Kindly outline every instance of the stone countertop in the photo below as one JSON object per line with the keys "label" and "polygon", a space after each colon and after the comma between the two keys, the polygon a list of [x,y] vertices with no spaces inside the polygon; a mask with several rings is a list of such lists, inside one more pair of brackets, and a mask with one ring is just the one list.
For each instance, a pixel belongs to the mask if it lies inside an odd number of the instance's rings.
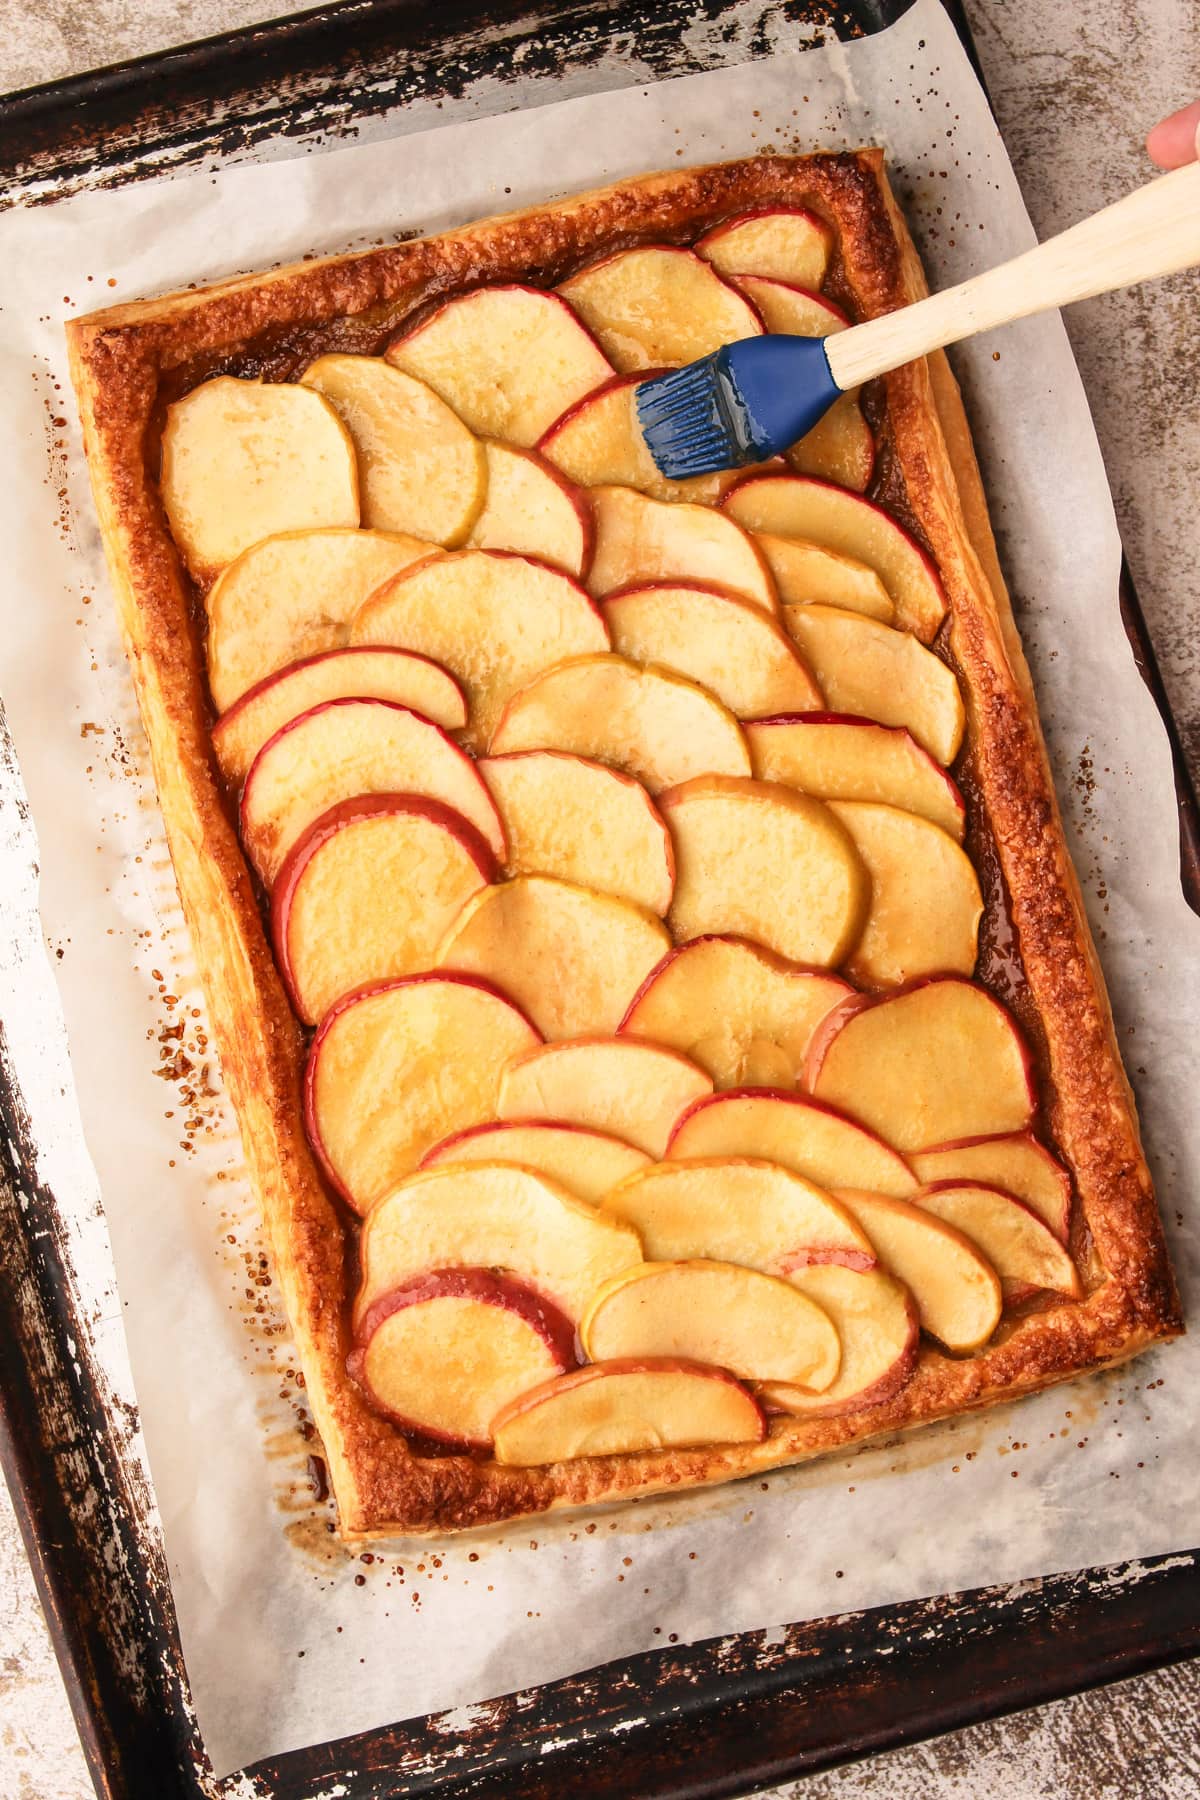
{"label": "stone countertop", "polygon": [[[1036,227],[1044,237],[1137,184],[1149,174],[1141,138],[1156,118],[1200,93],[1200,35],[1192,0],[1093,0],[1079,8],[1044,0],[966,0],[995,109]],[[1200,331],[1195,281],[1182,278],[1075,306],[1067,325],[1092,405],[1128,556],[1194,777],[1200,781]],[[1200,1800],[1200,1662],[1193,1662],[788,1785],[772,1800],[995,1800]],[[0,1485],[0,1794],[7,1800],[89,1800],[92,1792],[7,1495]],[[279,0],[0,0],[0,89],[9,90],[280,15]]]}

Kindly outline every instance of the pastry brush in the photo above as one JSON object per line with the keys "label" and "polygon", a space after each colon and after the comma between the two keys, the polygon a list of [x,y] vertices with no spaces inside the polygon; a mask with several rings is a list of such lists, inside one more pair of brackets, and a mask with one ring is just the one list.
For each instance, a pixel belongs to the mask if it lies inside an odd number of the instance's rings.
{"label": "pastry brush", "polygon": [[869,380],[936,349],[1027,316],[1200,263],[1200,163],[1166,174],[1026,253],[951,288],[826,338],[771,334],[737,341],[694,363],[642,383],[635,391],[639,421],[650,451],[663,476],[677,480],[762,461],[780,453],[810,430],[839,396]]}

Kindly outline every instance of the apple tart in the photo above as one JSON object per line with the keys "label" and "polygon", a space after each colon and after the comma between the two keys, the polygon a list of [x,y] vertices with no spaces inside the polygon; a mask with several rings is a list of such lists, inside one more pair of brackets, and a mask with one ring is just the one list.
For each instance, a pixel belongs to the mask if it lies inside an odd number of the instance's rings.
{"label": "apple tart", "polygon": [[646,374],[763,330],[824,335],[919,297],[923,274],[875,150],[674,170],[434,237],[100,312],[67,327],[94,490],[183,903],[346,1536],[439,1531],[745,1475],[1019,1394],[1120,1359],[1182,1328],[1177,1297],[958,393],[940,354],[847,397],[784,460],[676,485],[660,477],[635,427],[634,390]]}

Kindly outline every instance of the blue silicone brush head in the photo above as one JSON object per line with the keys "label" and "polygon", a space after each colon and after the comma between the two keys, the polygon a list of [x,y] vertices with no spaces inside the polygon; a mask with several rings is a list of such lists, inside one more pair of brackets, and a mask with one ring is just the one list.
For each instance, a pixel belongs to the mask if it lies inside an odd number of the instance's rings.
{"label": "blue silicone brush head", "polygon": [[639,422],[655,463],[665,478],[678,480],[763,461],[784,451],[813,427],[842,392],[831,373],[823,339],[772,333],[727,345],[706,358],[643,383],[635,390]]}

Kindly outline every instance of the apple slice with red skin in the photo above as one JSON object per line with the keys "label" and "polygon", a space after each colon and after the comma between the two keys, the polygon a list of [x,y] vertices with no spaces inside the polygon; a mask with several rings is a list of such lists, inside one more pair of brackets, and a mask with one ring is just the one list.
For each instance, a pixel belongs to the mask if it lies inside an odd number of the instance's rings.
{"label": "apple slice with red skin", "polygon": [[421,1169],[463,1164],[500,1163],[516,1164],[544,1175],[584,1200],[597,1205],[621,1180],[650,1164],[647,1153],[613,1136],[580,1125],[541,1120],[507,1120],[484,1123],[453,1134],[423,1155]]}
{"label": "apple slice with red skin", "polygon": [[761,609],[714,588],[661,581],[616,591],[605,598],[602,609],[615,651],[637,662],[670,669],[708,688],[741,720],[782,710],[811,708],[823,704],[819,688],[787,635]]}
{"label": "apple slice with red skin", "polygon": [[628,588],[663,581],[725,591],[774,616],[779,612],[775,589],[764,558],[749,535],[730,519],[710,506],[655,500],[631,487],[600,485],[589,492],[596,533],[595,551],[588,579],[589,591],[598,598]]}
{"label": "apple slice with red skin", "polygon": [[376,1201],[363,1222],[359,1251],[361,1279],[353,1310],[356,1330],[377,1300],[433,1268],[480,1267],[512,1275],[576,1323],[595,1289],[614,1274],[643,1259],[635,1227],[597,1211],[548,1178],[526,1168],[498,1164],[429,1168],[408,1177]]}
{"label": "apple slice with red skin", "polygon": [[892,625],[895,618],[895,605],[876,572],[865,564],[821,546],[784,536],[764,532],[750,534],[769,566],[781,605],[822,604],[860,613]]}
{"label": "apple slice with red skin", "polygon": [[961,845],[965,830],[965,805],[956,783],[903,727],[883,725],[860,716],[821,711],[757,718],[743,723],[758,779],[784,782],[824,800],[868,801],[897,807],[932,821]]}
{"label": "apple slice with red skin", "polygon": [[386,360],[429,384],[477,434],[527,447],[534,444],[556,417],[610,377],[612,370],[599,345],[568,305],[554,294],[517,283],[477,288],[446,301],[389,344]]}
{"label": "apple slice with red skin", "polygon": [[424,715],[446,731],[462,730],[468,720],[465,698],[453,677],[431,659],[413,652],[387,647],[331,649],[276,671],[243,694],[213,726],[213,746],[224,778],[233,786],[241,783],[262,746],[280,729],[302,713],[327,700],[353,697],[389,700]]}
{"label": "apple slice with red skin", "polygon": [[266,886],[271,887],[289,851],[312,823],[340,801],[370,793],[407,793],[440,802],[460,814],[477,829],[500,861],[506,852],[503,830],[491,796],[471,760],[438,725],[410,709],[382,700],[347,698],[322,703],[289,722],[262,747],[247,776],[240,805],[241,836],[249,858]]}
{"label": "apple slice with red skin", "polygon": [[400,794],[375,794],[342,800],[307,828],[287,856],[272,891],[271,921],[276,960],[294,1010],[305,1023],[316,1024],[336,1001],[362,985],[430,969],[442,937],[470,899],[496,879],[496,861],[481,834],[460,815],[437,802]]}
{"label": "apple slice with red skin", "polygon": [[426,1272],[378,1299],[364,1315],[357,1343],[348,1359],[348,1370],[373,1407],[402,1429],[464,1451],[489,1447],[491,1421],[501,1406],[575,1365],[574,1328],[549,1302],[512,1278],[483,1269],[453,1268]]}
{"label": "apple slice with red skin", "polygon": [[551,1044],[515,1054],[501,1076],[497,1113],[502,1120],[571,1122],[619,1137],[650,1156],[661,1158],[675,1122],[692,1103],[713,1091],[711,1080],[700,1068],[672,1050],[623,1036]]}
{"label": "apple slice with red skin", "polygon": [[1010,1015],[986,990],[955,976],[918,981],[908,991],[876,1001],[852,1001],[829,1016],[813,1037],[804,1082],[814,1096],[849,1114],[904,1153],[963,1137],[1025,1130],[1036,1111],[1037,1099],[1029,1053]]}
{"label": "apple slice with red skin", "polygon": [[589,1364],[549,1381],[503,1407],[492,1421],[495,1459],[503,1465],[530,1467],[589,1457],[697,1447],[701,1445],[760,1442],[766,1434],[766,1418],[754,1397],[726,1371],[680,1358],[617,1359]]}
{"label": "apple slice with red skin", "polygon": [[351,641],[356,644],[390,644],[417,651],[444,665],[464,687],[469,705],[468,737],[472,748],[484,748],[508,699],[539,673],[570,658],[609,650],[609,633],[598,608],[578,583],[558,569],[506,551],[466,550],[421,564],[384,583],[362,606],[351,624]]}
{"label": "apple slice with red skin", "polygon": [[558,568],[580,580],[590,563],[594,538],[592,511],[584,494],[559,471],[532,450],[489,440],[484,446],[487,464],[487,491],[485,503],[466,541],[470,548],[509,550]]}
{"label": "apple slice with red skin", "polygon": [[908,1288],[917,1307],[922,1328],[955,1354],[971,1353],[985,1345],[999,1323],[1002,1307],[1001,1283],[995,1269],[968,1236],[917,1204],[876,1194],[842,1190],[836,1196],[864,1229],[883,1265]]}
{"label": "apple slice with red skin", "polygon": [[580,1338],[589,1361],[655,1356],[681,1357],[722,1367],[743,1380],[793,1382],[817,1393],[832,1386],[837,1376],[841,1355],[838,1333],[826,1312],[788,1280],[719,1261],[695,1260],[684,1262],[643,1262],[616,1275],[597,1289],[580,1325]]}
{"label": "apple slice with red skin", "polygon": [[500,1073],[505,1061],[539,1045],[539,1033],[512,1003],[484,982],[466,977],[426,973],[366,987],[338,1002],[326,1015],[311,1045],[305,1074],[304,1109],[308,1140],[331,1186],[352,1209],[360,1213],[417,1166],[425,1152],[454,1132],[495,1116]]}
{"label": "apple slice with red skin", "polygon": [[592,331],[614,367],[621,373],[690,363],[731,342],[762,334],[763,326],[755,308],[693,250],[654,243],[618,251],[585,268],[560,285],[559,292]]}
{"label": "apple slice with red skin", "polygon": [[668,910],[674,886],[674,854],[667,826],[643,786],[631,776],[586,758],[555,750],[531,750],[480,759],[478,766],[499,811],[508,841],[507,869],[511,875],[546,874],[629,900],[662,916]]}
{"label": "apple slice with red skin", "polygon": [[669,1159],[720,1156],[760,1156],[790,1169],[825,1190],[862,1189],[903,1199],[916,1194],[918,1183],[904,1158],[872,1133],[827,1106],[789,1091],[747,1089],[733,1090],[696,1100],[679,1118],[666,1151]]}
{"label": "apple slice with red skin", "polygon": [[714,934],[674,947],[645,980],[619,1027],[620,1034],[671,1046],[708,1071],[718,1089],[744,1085],[785,1086],[798,1080],[813,1035],[822,1020],[853,992],[846,983],[828,974],[800,968],[751,941]]}
{"label": "apple slice with red skin", "polygon": [[935,1182],[916,1196],[915,1204],[964,1233],[992,1263],[1001,1278],[1007,1303],[1016,1303],[1043,1289],[1077,1300],[1084,1296],[1079,1274],[1066,1248],[1034,1210],[1010,1194],[978,1183]]}
{"label": "apple slice with red skin", "polygon": [[913,1153],[910,1160],[920,1182],[933,1184],[948,1180],[999,1188],[1030,1206],[1064,1245],[1069,1239],[1072,1202],[1071,1173],[1028,1131],[1004,1135],[967,1138]]}
{"label": "apple slice with red skin", "polygon": [[897,622],[927,643],[932,639],[945,614],[946,602],[940,579],[930,557],[892,517],[873,502],[838,485],[807,476],[767,476],[751,474],[736,484],[723,498],[722,508],[746,529],[806,541],[849,556],[877,570],[897,608]]}
{"label": "apple slice with red skin", "polygon": [[831,711],[865,717],[885,725],[905,727],[930,755],[943,765],[952,761],[960,749],[965,725],[965,711],[955,673],[913,635],[851,611],[815,605],[784,607],[783,625],[811,666]]}
{"label": "apple slice with red skin", "polygon": [[812,212],[802,208],[765,208],[746,211],[710,229],[696,243],[695,250],[721,272],[731,276],[751,275],[789,282],[813,291],[821,287],[833,246],[833,230]]}
{"label": "apple slice with red skin", "polygon": [[907,1384],[917,1363],[920,1330],[917,1308],[905,1285],[878,1267],[860,1271],[833,1263],[799,1268],[789,1278],[796,1287],[825,1311],[837,1330],[842,1346],[841,1366],[836,1380],[817,1395],[800,1386],[771,1380],[759,1389],[759,1399],[768,1407],[804,1417],[835,1417],[877,1406],[893,1398]]}
{"label": "apple slice with red skin", "polygon": [[670,947],[670,936],[657,916],[626,901],[549,877],[535,875],[517,877],[477,892],[448,929],[435,957],[436,966],[482,977],[510,996],[548,1041],[614,1032],[643,980]]}

